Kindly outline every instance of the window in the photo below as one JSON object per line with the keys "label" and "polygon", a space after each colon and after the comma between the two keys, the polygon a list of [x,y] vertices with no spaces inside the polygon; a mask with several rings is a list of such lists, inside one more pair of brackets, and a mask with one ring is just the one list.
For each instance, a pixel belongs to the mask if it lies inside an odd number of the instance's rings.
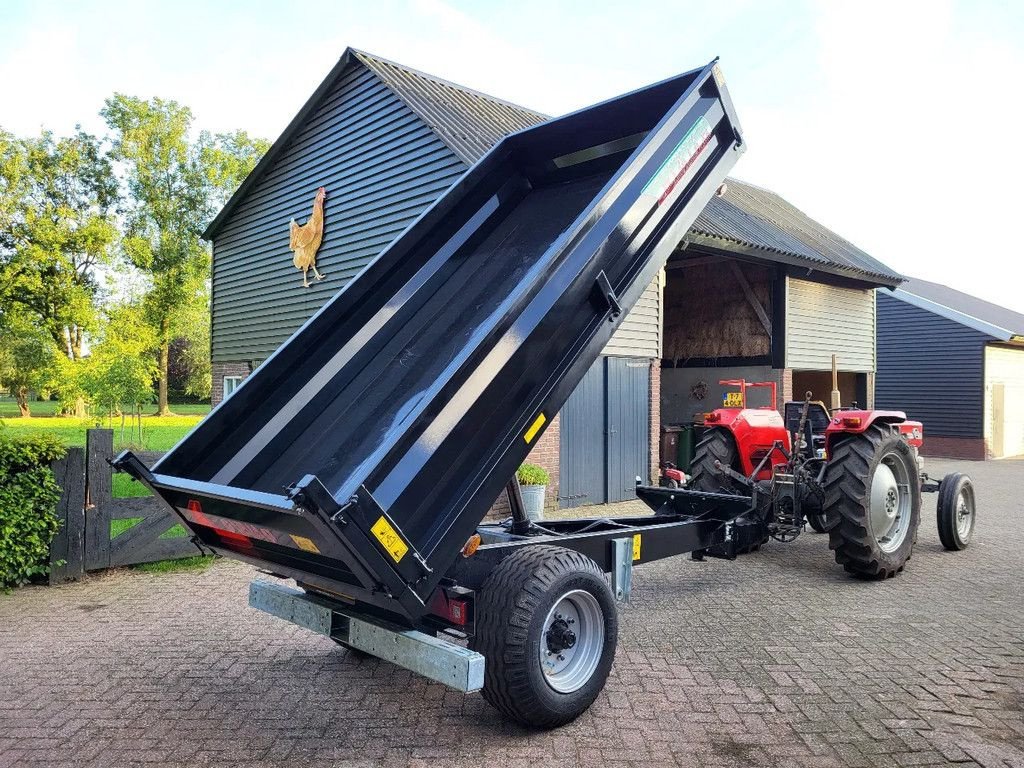
{"label": "window", "polygon": [[245,377],[243,376],[225,376],[223,379],[223,398],[226,398],[241,384]]}

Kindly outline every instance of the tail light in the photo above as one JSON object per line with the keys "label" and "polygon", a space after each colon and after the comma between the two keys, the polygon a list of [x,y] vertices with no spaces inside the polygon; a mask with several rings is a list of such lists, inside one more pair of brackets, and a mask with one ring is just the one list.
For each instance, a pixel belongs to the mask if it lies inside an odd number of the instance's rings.
{"label": "tail light", "polygon": [[721,414],[717,412],[710,412],[705,414],[705,421],[712,423],[717,422],[721,420]]}
{"label": "tail light", "polygon": [[851,417],[843,417],[842,422],[844,427],[855,428],[861,426],[862,422],[862,417]]}

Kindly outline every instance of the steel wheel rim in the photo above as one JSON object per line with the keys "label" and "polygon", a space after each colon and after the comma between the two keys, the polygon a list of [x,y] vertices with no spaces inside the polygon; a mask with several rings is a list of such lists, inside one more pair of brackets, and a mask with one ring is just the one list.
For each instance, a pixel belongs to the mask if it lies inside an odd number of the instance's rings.
{"label": "steel wheel rim", "polygon": [[962,488],[957,496],[955,508],[957,534],[961,542],[966,541],[969,537],[973,528],[974,518],[974,505],[973,494],[969,494],[967,488]]}
{"label": "steel wheel rim", "polygon": [[598,668],[604,645],[604,618],[602,609],[595,596],[584,590],[571,590],[558,599],[547,615],[543,625],[539,653],[539,663],[546,682],[555,692],[570,693],[584,686]]}
{"label": "steel wheel rim", "polygon": [[884,455],[876,468],[872,478],[870,499],[869,520],[873,534],[880,550],[886,553],[894,552],[902,545],[910,528],[911,508],[911,498],[908,472],[905,463],[900,455],[893,451]]}

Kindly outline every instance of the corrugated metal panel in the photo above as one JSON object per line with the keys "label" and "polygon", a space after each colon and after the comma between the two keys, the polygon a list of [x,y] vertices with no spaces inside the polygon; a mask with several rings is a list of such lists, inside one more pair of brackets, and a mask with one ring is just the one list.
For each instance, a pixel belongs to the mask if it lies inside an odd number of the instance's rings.
{"label": "corrugated metal panel", "polygon": [[638,475],[646,484],[650,469],[649,389],[650,385],[650,360],[609,357],[607,361],[607,498],[610,503],[636,498],[635,488]]}
{"label": "corrugated metal panel", "polygon": [[786,323],[786,367],[795,370],[831,370],[831,354],[838,354],[839,369],[847,371],[873,372],[875,368],[875,294],[874,290],[843,288],[815,282],[787,278]]}
{"label": "corrugated metal panel", "polygon": [[950,287],[916,278],[910,278],[907,282],[900,286],[901,290],[950,310],[949,317],[969,325],[974,321],[979,321],[975,327],[979,330],[990,334],[1002,341],[1007,341],[1016,336],[1024,336],[1024,314],[1012,310],[956,290]]}
{"label": "corrugated metal panel", "polygon": [[602,352],[605,355],[657,358],[661,358],[662,342],[662,305],[664,273],[662,272],[645,290],[641,297],[626,316]]}
{"label": "corrugated metal panel", "polygon": [[581,382],[562,408],[560,415],[559,501],[562,508],[573,508],[590,504],[598,504],[607,502],[605,447],[606,391],[605,357],[600,357],[585,375]]}
{"label": "corrugated metal panel", "polygon": [[926,441],[929,434],[950,437],[979,438],[983,436],[983,354],[987,336],[960,324],[904,302],[880,290],[877,296],[877,342],[878,368],[875,381],[875,408],[902,410],[910,417],[924,422]]}
{"label": "corrugated metal panel", "polygon": [[989,345],[985,349],[985,438],[994,458],[1024,456],[1024,350]]}
{"label": "corrugated metal panel", "polygon": [[361,51],[354,51],[354,55],[375,73],[462,159],[469,165],[475,162],[504,136],[547,120],[547,116],[522,107],[464,87]]}
{"label": "corrugated metal panel", "polygon": [[894,285],[902,279],[897,273],[811,218],[773,192],[729,178],[724,196],[713,198],[692,227],[693,232],[755,248],[796,257],[825,270],[858,275],[869,281],[880,279],[883,284]]}
{"label": "corrugated metal panel", "polygon": [[[464,164],[376,75],[357,63],[343,73],[278,155],[218,229],[214,243],[212,360],[222,362],[265,358],[324,303],[352,278],[465,171]],[[317,259],[318,269],[327,278],[308,289],[302,287],[301,273],[293,267],[289,243],[289,220],[303,222],[309,217],[316,187],[327,186],[324,241]]]}

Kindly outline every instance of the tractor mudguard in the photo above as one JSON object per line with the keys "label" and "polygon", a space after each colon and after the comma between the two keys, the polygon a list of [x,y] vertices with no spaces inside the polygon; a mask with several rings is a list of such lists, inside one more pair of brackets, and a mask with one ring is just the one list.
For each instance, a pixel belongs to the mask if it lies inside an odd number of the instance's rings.
{"label": "tractor mudguard", "polygon": [[862,434],[875,424],[890,424],[899,425],[899,432],[912,447],[919,449],[923,444],[923,427],[922,422],[907,420],[905,412],[899,411],[852,409],[834,412],[831,420],[825,432],[826,442],[826,450],[831,454],[833,443],[841,435]]}
{"label": "tractor mudguard", "polygon": [[[705,416],[705,426],[711,428],[722,428],[731,433],[735,441],[740,463],[740,472],[749,476],[767,453],[771,452],[774,444],[778,441],[787,453],[790,449],[790,437],[781,414],[774,409],[758,408],[719,408]],[[771,466],[786,463],[786,456],[776,450],[765,468],[756,479],[769,479],[771,475]]]}

